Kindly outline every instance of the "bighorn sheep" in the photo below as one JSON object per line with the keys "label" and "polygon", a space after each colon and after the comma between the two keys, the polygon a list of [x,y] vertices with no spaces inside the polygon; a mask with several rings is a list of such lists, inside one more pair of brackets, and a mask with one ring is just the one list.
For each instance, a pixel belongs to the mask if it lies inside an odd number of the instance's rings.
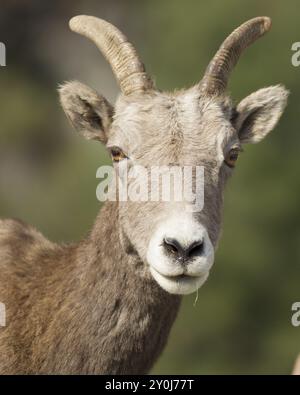
{"label": "bighorn sheep", "polygon": [[88,236],[77,244],[59,245],[49,241],[35,229],[17,220],[0,220],[0,301],[6,305],[6,327],[0,329],[0,372],[12,374],[46,373],[83,374],[136,374],[148,372],[164,347],[179,307],[181,295],[196,291],[206,280],[212,265],[220,231],[224,186],[232,172],[242,144],[259,142],[275,127],[286,105],[287,91],[279,85],[257,90],[234,107],[225,91],[229,77],[243,50],[270,29],[271,23],[269,17],[258,17],[244,23],[230,34],[211,61],[201,81],[191,88],[173,93],[159,92],[146,72],[134,48],[124,35],[108,22],[91,16],[76,16],[70,22],[71,29],[93,41],[109,62],[120,86],[121,93],[114,108],[103,96],[79,82],[69,82],[60,87],[60,98],[64,111],[76,130],[86,138],[100,141],[109,147],[117,174],[121,162],[131,165],[200,165],[205,168],[204,208],[196,213],[185,210],[189,202],[106,202]]}

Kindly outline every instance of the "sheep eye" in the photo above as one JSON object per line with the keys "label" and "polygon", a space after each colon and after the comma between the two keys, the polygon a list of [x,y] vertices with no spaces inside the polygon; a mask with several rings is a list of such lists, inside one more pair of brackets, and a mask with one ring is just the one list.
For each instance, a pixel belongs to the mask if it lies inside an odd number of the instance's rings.
{"label": "sheep eye", "polygon": [[236,162],[238,158],[240,150],[237,148],[232,148],[227,154],[225,158],[225,161],[226,165],[232,168],[235,167]]}
{"label": "sheep eye", "polygon": [[117,147],[112,147],[110,150],[110,151],[112,158],[113,162],[119,162],[124,159],[127,159],[127,157],[121,149]]}

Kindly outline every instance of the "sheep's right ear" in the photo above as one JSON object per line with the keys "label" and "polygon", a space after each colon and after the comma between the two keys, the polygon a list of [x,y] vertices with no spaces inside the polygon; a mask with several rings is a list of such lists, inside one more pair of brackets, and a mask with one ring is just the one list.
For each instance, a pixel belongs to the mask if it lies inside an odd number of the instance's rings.
{"label": "sheep's right ear", "polygon": [[78,132],[87,139],[97,140],[106,143],[108,138],[108,132],[112,119],[114,110],[112,106],[103,96],[99,95],[96,91],[77,81],[74,81],[66,83],[59,88],[60,101],[67,116],[71,123]]}

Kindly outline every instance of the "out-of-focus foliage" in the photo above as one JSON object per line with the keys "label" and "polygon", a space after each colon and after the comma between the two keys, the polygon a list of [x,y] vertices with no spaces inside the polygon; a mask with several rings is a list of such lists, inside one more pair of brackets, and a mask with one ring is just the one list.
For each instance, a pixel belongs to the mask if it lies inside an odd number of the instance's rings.
{"label": "out-of-focus foliage", "polygon": [[0,40],[7,45],[7,66],[0,69],[0,217],[20,217],[42,230],[50,239],[63,241],[78,240],[89,230],[99,208],[95,193],[97,182],[95,175],[98,165],[110,162],[104,148],[96,143],[82,141],[73,135],[59,106],[56,93],[57,85],[66,79],[80,79],[96,88],[113,101],[117,93],[117,87],[109,67],[93,45],[68,30],[67,19],[76,14],[92,14],[109,20],[121,28],[137,46],[149,70],[154,75],[159,88],[168,90],[189,86],[199,80],[209,60],[227,34],[242,22],[254,16],[265,15],[272,17],[273,27],[270,33],[246,51],[233,73],[230,83],[230,90],[236,102],[258,88],[279,83],[285,84],[291,91],[288,107],[278,127],[266,140],[256,146],[246,146],[234,176],[227,187],[224,211],[224,230],[210,279],[199,292],[197,302],[194,306],[195,294],[185,298],[165,352],[153,369],[155,373],[288,373],[300,346],[300,329],[291,325],[291,304],[300,300],[300,209],[299,163],[300,137],[298,126],[300,95],[300,69],[291,65],[291,44],[300,40],[299,25],[299,5],[297,1],[276,2],[267,0],[241,2],[236,0],[218,1],[174,0],[114,1],[106,0],[37,2],[5,0],[1,3],[0,26]]}

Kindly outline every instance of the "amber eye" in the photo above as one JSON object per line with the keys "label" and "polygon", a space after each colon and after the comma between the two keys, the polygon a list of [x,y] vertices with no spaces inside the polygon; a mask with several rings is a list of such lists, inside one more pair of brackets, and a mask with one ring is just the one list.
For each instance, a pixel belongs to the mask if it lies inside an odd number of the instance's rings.
{"label": "amber eye", "polygon": [[232,148],[227,154],[225,158],[225,162],[229,167],[233,168],[235,165],[239,155],[240,150],[236,148]]}
{"label": "amber eye", "polygon": [[113,162],[119,162],[124,159],[127,159],[127,157],[121,149],[117,147],[114,147],[110,149],[110,151],[112,158]]}

